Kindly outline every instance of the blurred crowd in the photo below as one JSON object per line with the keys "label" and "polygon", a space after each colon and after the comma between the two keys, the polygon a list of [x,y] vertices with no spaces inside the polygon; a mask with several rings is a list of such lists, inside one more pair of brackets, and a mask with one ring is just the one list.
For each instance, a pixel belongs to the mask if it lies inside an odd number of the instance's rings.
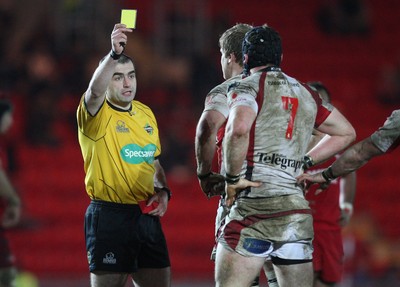
{"label": "blurred crowd", "polygon": [[[129,1],[97,0],[0,0],[0,97],[10,98],[16,105],[18,117],[16,140],[23,140],[34,146],[57,148],[64,144],[55,131],[55,123],[61,121],[69,126],[72,139],[76,139],[76,108],[80,98],[85,91],[91,76],[99,61],[110,49],[110,34],[112,26],[119,21],[120,10]],[[202,110],[204,97],[210,89],[222,81],[219,63],[218,37],[234,20],[224,15],[211,22],[200,0],[191,5],[185,5],[186,1],[169,1],[155,0],[154,11],[162,21],[162,25],[148,25],[134,32],[128,41],[126,53],[132,56],[137,66],[138,80],[138,99],[152,108],[159,123],[163,150],[161,160],[166,171],[177,179],[193,176],[194,158],[193,144],[196,124]],[[376,226],[371,226],[372,219],[362,217],[356,217],[349,233],[345,233],[349,257],[348,272],[357,276],[357,280],[366,286],[375,279],[399,277],[400,263],[400,247],[388,242],[376,232]],[[359,0],[341,1],[323,1],[316,16],[321,29],[328,34],[367,36],[371,33],[370,12]],[[389,65],[382,68],[379,88],[376,93],[379,101],[385,104],[398,104],[400,100],[400,61],[395,61]],[[10,144],[9,149],[12,155],[14,146]],[[138,13],[138,17],[150,16]]]}
{"label": "blurred crowd", "polygon": [[[54,129],[56,121],[67,121],[70,125],[71,131],[75,132],[75,109],[80,98],[85,91],[91,76],[99,61],[110,49],[109,31],[119,20],[120,10],[125,1],[66,0],[52,1],[47,0],[25,1],[0,0],[0,90],[3,97],[8,97],[22,104],[18,107],[23,115],[20,120],[21,135],[30,145],[56,147],[63,144]],[[164,167],[171,169],[193,165],[193,143],[194,129],[203,104],[203,98],[210,88],[222,79],[218,67],[218,50],[216,45],[220,30],[225,28],[224,21],[211,27],[212,23],[199,19],[202,15],[196,7],[187,8],[182,1],[173,1],[174,5],[163,8],[162,17],[166,24],[155,28],[153,37],[143,37],[143,29],[138,29],[129,40],[126,53],[134,57],[138,73],[138,89],[137,98],[152,107],[159,122],[162,138]],[[204,32],[196,36],[191,31],[197,30]],[[209,34],[210,29],[215,39],[210,39]],[[198,43],[210,43],[210,45],[198,45]],[[159,1],[158,7],[166,4]],[[144,13],[138,16],[145,17]]]}

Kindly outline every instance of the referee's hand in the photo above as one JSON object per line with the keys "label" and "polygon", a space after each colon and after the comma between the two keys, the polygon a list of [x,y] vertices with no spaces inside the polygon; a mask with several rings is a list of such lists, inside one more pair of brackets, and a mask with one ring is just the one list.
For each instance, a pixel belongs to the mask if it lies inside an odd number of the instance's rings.
{"label": "referee's hand", "polygon": [[112,32],[111,37],[112,50],[118,55],[122,54],[124,50],[124,48],[127,42],[128,38],[126,33],[132,32],[133,30],[128,28],[127,29],[125,24],[116,24]]}
{"label": "referee's hand", "polygon": [[150,215],[157,216],[161,217],[166,213],[168,205],[168,193],[156,187],[154,187],[156,191],[154,195],[148,200],[147,205],[149,206],[154,202],[158,202],[158,206],[153,210],[151,210],[148,214]]}

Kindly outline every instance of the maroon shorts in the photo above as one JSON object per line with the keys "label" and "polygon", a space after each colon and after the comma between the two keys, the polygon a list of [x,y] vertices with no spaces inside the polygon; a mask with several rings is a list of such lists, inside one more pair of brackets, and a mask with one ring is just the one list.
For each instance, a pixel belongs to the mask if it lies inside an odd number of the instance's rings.
{"label": "maroon shorts", "polygon": [[14,258],[10,250],[9,245],[8,239],[7,239],[5,230],[3,229],[5,228],[0,227],[0,268],[4,268],[13,266],[14,264]]}
{"label": "maroon shorts", "polygon": [[343,268],[343,259],[344,255],[341,231],[318,230],[314,230],[314,237],[313,244],[314,248],[313,257],[313,261],[314,271],[319,273],[319,279],[327,283],[333,283],[340,282],[342,278]]}

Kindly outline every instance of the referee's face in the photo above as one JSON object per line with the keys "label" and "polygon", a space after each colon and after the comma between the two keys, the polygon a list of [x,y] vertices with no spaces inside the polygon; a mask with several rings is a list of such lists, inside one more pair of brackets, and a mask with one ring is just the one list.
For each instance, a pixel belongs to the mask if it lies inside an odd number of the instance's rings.
{"label": "referee's face", "polygon": [[135,97],[137,85],[135,70],[134,66],[132,62],[121,64],[117,64],[116,68],[108,88],[107,99],[114,105],[123,109],[130,107],[132,101]]}

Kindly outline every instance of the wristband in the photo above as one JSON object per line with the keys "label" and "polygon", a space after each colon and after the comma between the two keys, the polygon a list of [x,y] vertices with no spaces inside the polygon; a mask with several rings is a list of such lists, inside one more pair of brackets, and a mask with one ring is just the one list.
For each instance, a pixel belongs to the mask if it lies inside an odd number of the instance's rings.
{"label": "wristband", "polygon": [[332,181],[333,180],[337,178],[333,175],[332,170],[332,168],[330,167],[326,169],[325,169],[321,174],[324,179],[328,182]]}
{"label": "wristband", "polygon": [[236,175],[236,176],[228,174],[229,173],[226,173],[225,178],[225,182],[228,184],[234,185],[235,184],[240,180],[240,174]]}
{"label": "wristband", "polygon": [[168,197],[168,202],[171,198],[172,194],[169,188],[165,187],[161,187],[163,188],[160,188],[160,190],[165,191],[167,193]]}
{"label": "wristband", "polygon": [[197,174],[197,176],[199,180],[203,180],[207,178],[212,175],[212,172],[211,171],[205,174]]}
{"label": "wristband", "polygon": [[110,55],[110,56],[113,60],[117,60],[121,57],[122,53],[120,54],[116,54],[114,50],[111,50]]}
{"label": "wristband", "polygon": [[303,169],[306,170],[313,166],[314,164],[314,162],[311,156],[307,155],[305,155],[303,159]]}

